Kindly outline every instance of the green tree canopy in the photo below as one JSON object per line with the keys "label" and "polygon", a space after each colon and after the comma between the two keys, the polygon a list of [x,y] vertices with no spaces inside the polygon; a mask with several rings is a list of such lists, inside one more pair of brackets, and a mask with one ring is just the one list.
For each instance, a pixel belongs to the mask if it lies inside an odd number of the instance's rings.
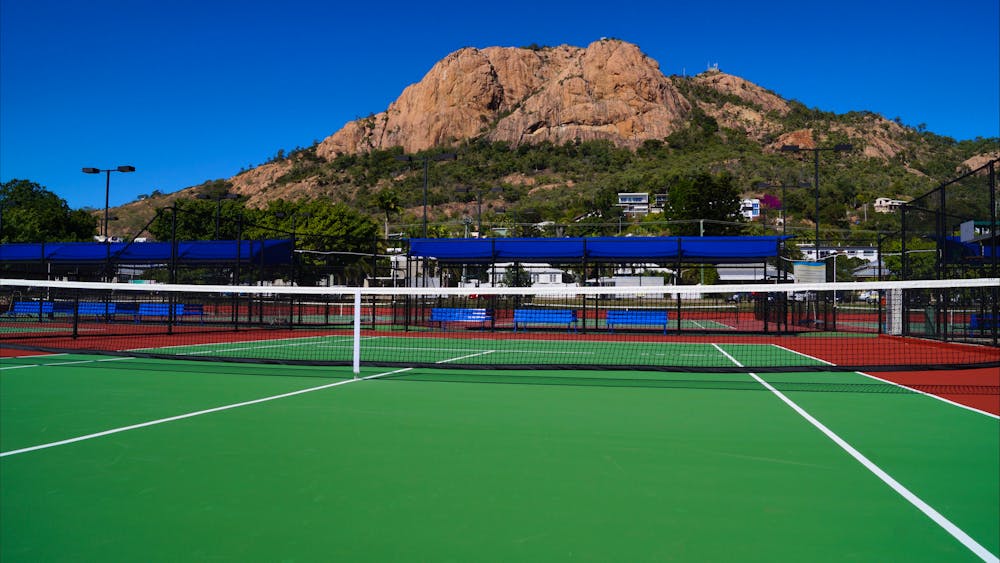
{"label": "green tree canopy", "polygon": [[[271,201],[265,209],[248,208],[239,200],[212,201],[208,200],[184,199],[176,201],[176,231],[178,240],[205,240],[214,238],[216,212],[220,210],[220,239],[234,240],[238,237],[247,240],[295,238],[297,251],[307,251],[299,257],[300,270],[297,276],[299,283],[313,283],[325,272],[333,271],[340,273],[342,283],[363,280],[364,269],[370,264],[370,256],[377,251],[375,244],[379,236],[379,228],[375,220],[341,203],[332,203],[327,200],[289,201],[280,199]],[[160,211],[148,230],[159,240],[170,240],[174,220],[170,207]]]}
{"label": "green tree canopy", "polygon": [[97,219],[85,210],[71,210],[65,200],[36,183],[28,180],[14,179],[8,182],[0,184],[0,242],[47,242],[82,241],[91,240],[96,231]]}
{"label": "green tree canopy", "polygon": [[519,263],[514,263],[506,269],[500,284],[507,287],[531,287],[531,277],[529,272]]}
{"label": "green tree canopy", "polygon": [[689,176],[676,176],[669,181],[668,203],[665,212],[670,221],[689,221],[691,222],[671,226],[672,234],[684,236],[696,236],[701,234],[701,226],[698,221],[704,220],[704,235],[723,235],[738,234],[742,231],[739,192],[731,176],[727,174],[713,175],[703,173]]}
{"label": "green tree canopy", "polygon": [[[240,215],[247,211],[240,200],[225,200],[180,199],[175,202],[176,206],[176,234],[178,240],[211,240],[216,238],[216,225],[218,224],[218,238],[222,240],[235,240],[238,236]],[[163,241],[171,240],[173,231],[173,207],[160,209],[148,230],[155,239]]]}

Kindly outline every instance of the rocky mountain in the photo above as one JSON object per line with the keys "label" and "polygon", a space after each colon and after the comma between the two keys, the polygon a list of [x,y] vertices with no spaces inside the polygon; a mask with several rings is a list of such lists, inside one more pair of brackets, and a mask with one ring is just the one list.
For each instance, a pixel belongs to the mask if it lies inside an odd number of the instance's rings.
{"label": "rocky mountain", "polygon": [[[606,139],[620,146],[635,148],[647,140],[660,140],[687,126],[696,106],[724,127],[743,131],[761,143],[814,145],[816,140],[810,130],[786,132],[781,119],[792,111],[789,102],[760,86],[714,69],[692,78],[690,89],[713,94],[704,99],[684,94],[678,83],[686,79],[662,75],[658,63],[647,56],[635,45],[617,40],[600,40],[585,48],[562,46],[549,49],[485,48],[463,48],[437,63],[418,84],[408,87],[386,111],[350,123],[320,143],[316,153],[323,158],[400,146],[409,153],[476,137],[518,145],[546,141],[561,144],[569,141]],[[850,137],[870,136],[864,150],[871,157],[892,158],[903,148],[895,139],[902,134],[902,126],[871,114],[866,123],[839,129]]]}
{"label": "rocky mountain", "polygon": [[463,48],[437,63],[418,84],[408,87],[386,111],[351,123],[321,143],[316,153],[323,158],[399,146],[409,153],[478,136],[494,141],[506,141],[514,145],[547,141],[560,144],[568,141],[606,139],[620,145],[635,147],[645,140],[663,138],[684,126],[692,105],[660,71],[657,63],[642,53],[637,46],[620,41],[602,40],[583,48],[564,46],[549,49]]}
{"label": "rocky mountain", "polygon": [[[568,46],[519,48],[462,48],[436,63],[421,81],[406,88],[385,111],[351,122],[313,147],[297,150],[228,179],[229,191],[246,197],[248,205],[260,207],[277,198],[296,199],[326,196],[372,211],[363,196],[392,184],[398,177],[347,174],[343,159],[389,151],[415,153],[440,147],[456,147],[473,142],[501,143],[513,147],[604,141],[634,151],[649,143],[690,151],[692,134],[703,142],[706,134],[728,148],[700,158],[689,158],[691,166],[727,170],[747,179],[771,179],[783,166],[769,161],[785,143],[811,148],[823,143],[850,142],[856,146],[855,165],[891,169],[890,179],[867,180],[885,185],[868,187],[892,195],[911,182],[902,176],[939,180],[962,164],[984,161],[980,145],[961,147],[868,111],[839,115],[805,107],[741,78],[712,69],[693,77],[667,76],[638,46],[616,39],[601,39],[584,48]],[[540,179],[530,172],[519,176],[504,175],[490,180],[532,186]],[[579,179],[561,177],[548,169],[544,182],[571,188]],[[200,189],[193,187],[165,198],[188,197]],[[760,159],[741,158],[749,151]],[[984,145],[996,149],[995,139]],[[130,205],[117,212],[128,215]]]}

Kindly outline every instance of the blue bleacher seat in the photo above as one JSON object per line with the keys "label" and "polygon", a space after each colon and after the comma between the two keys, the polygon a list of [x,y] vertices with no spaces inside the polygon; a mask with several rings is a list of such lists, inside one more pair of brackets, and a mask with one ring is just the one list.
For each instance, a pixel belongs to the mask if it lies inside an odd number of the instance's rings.
{"label": "blue bleacher seat", "polygon": [[441,328],[446,330],[446,323],[452,322],[463,323],[479,323],[482,325],[492,320],[492,315],[490,311],[484,308],[432,308],[431,313],[430,322],[441,322]]}
{"label": "blue bleacher seat", "polygon": [[666,310],[608,310],[606,320],[609,330],[613,332],[615,326],[620,325],[632,325],[663,326],[663,334],[667,334],[668,315]]}
{"label": "blue bleacher seat", "polygon": [[577,321],[576,312],[573,310],[554,310],[532,309],[515,309],[514,314],[514,331],[517,332],[519,324],[523,327],[527,324],[552,324],[567,325],[567,329],[576,330],[575,324]]}

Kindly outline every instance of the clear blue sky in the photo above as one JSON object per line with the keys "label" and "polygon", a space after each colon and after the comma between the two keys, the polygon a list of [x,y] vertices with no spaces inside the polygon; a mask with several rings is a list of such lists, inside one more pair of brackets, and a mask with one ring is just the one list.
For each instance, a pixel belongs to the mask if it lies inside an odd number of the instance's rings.
{"label": "clear blue sky", "polygon": [[407,85],[419,81],[437,60],[464,46],[586,45],[605,36],[634,42],[668,74],[698,74],[711,64],[808,106],[830,111],[868,110],[957,139],[1000,136],[1000,15],[997,0],[789,2],[654,2],[530,1],[430,3],[240,0],[0,0],[0,180],[29,179],[62,196],[73,207],[104,206],[104,176],[83,175],[80,168],[135,165],[137,173],[111,175],[111,206],[118,205],[155,190],[171,192],[212,179],[231,177],[243,167],[264,162],[280,150],[308,146],[340,129],[348,121],[384,110]]}

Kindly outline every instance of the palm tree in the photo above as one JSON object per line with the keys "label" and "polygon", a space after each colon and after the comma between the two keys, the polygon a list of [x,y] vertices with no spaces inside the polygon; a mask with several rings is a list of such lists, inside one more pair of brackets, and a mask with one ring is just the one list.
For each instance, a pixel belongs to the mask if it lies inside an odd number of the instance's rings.
{"label": "palm tree", "polygon": [[391,215],[400,213],[402,209],[399,203],[399,195],[393,188],[381,190],[376,196],[376,203],[379,209],[384,212],[385,216],[384,230],[386,239],[389,239],[389,222]]}

